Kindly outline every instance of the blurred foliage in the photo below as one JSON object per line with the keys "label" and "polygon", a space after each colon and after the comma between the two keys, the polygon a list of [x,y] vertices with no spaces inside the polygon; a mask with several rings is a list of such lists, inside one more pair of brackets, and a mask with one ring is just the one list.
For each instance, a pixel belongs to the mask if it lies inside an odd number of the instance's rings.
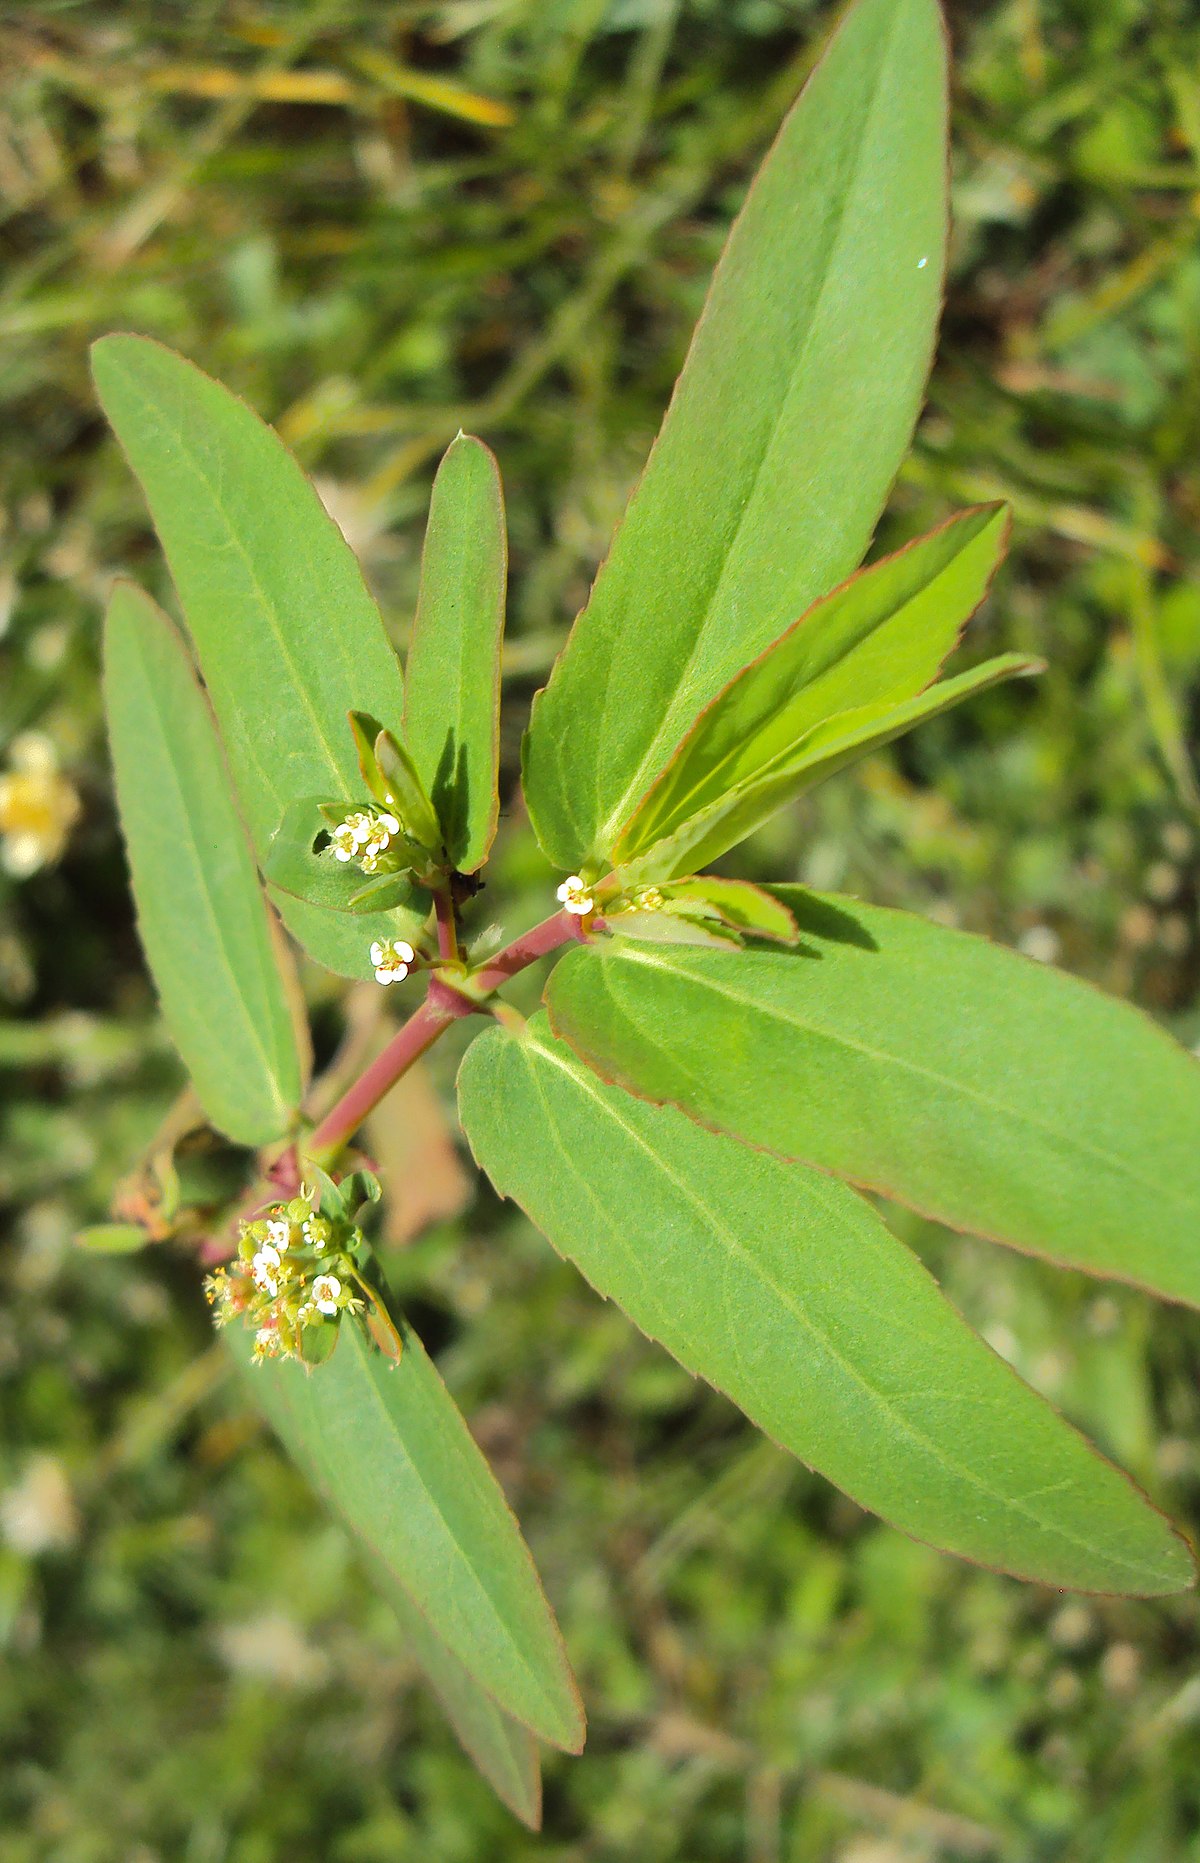
{"label": "blurred foliage", "polygon": [[[43,774],[45,795],[9,786],[0,906],[6,1299],[0,1312],[0,1624],[3,1863],[268,1863],[272,1858],[913,1863],[962,1858],[1128,1863],[1200,1858],[1200,1647],[1193,1604],[1064,1600],[956,1565],[871,1522],[687,1380],[486,1193],[458,1218],[455,1166],[432,1120],[439,1227],[392,1256],[396,1286],[494,1459],[538,1554],[592,1713],[587,1755],[548,1764],[546,1835],[522,1833],[462,1762],[348,1550],[229,1386],[188,1264],[165,1248],[135,1259],[84,1257],[70,1242],[151,1140],[180,1083],[138,957],[99,728],[96,621],[114,572],[166,591],[140,500],[97,415],[86,373],[87,340],[115,326],[158,334],[238,389],[281,428],[345,527],[403,645],[433,461],[461,423],[497,448],[509,493],[514,573],[504,728],[510,786],[525,709],[582,597],[655,428],[731,212],[807,62],[826,8],[783,0],[251,0],[236,6],[50,0],[0,13],[0,389],[2,737],[9,775]],[[961,0],[949,9],[956,50],[955,232],[943,348],[917,445],[879,539],[889,547],[966,500],[1003,495],[1016,507],[1014,551],[969,649],[1031,648],[1050,664],[1036,685],[996,691],[817,794],[740,851],[738,870],[857,891],[994,934],[1143,1002],[1193,1045],[1200,1039],[1199,838],[1188,746],[1200,709],[1200,26],[1189,0]],[[1196,1319],[895,1216],[991,1342],[1185,1520],[1200,1504]],[[514,927],[545,910],[547,874],[510,808],[484,902]],[[341,1032],[336,986],[309,976],[321,1054]],[[193,1197],[229,1175],[229,1157],[192,1157]],[[393,1128],[377,1148],[411,1159],[410,1133]]]}

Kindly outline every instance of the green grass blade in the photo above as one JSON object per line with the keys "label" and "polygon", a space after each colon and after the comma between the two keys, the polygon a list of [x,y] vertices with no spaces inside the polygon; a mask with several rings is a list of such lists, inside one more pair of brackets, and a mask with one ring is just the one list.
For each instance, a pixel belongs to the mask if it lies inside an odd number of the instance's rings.
{"label": "green grass blade", "polygon": [[1141,1013],[1064,974],[976,938],[904,913],[778,887],[797,919],[802,941],[794,952],[757,946],[735,954],[612,944],[573,952],[555,968],[546,993],[554,1025],[601,1073],[650,1099],[681,1106],[699,1121],[876,1190],[953,1226],[1200,1307],[1200,1065]]}
{"label": "green grass blade", "polygon": [[1002,507],[985,507],[968,512],[851,579],[815,605],[742,672],[707,707],[619,837],[612,854],[616,862],[630,861],[695,817],[710,814],[794,760],[820,726],[849,711],[883,710],[915,697],[933,681],[983,597],[1002,554],[1008,523]]}
{"label": "green grass blade", "polygon": [[1183,1590],[1193,1574],[1186,1546],[1116,1468],[1103,1461],[964,1324],[928,1274],[856,1194],[804,1167],[772,1159],[602,1082],[538,1015],[519,1038],[495,1028],[471,1046],[459,1074],[460,1111],[475,1155],[502,1194],[513,1197],[588,1280],[687,1367],[729,1395],[762,1429],[869,1508],[920,1538],[984,1564],[1058,1586],[1139,1594]]}
{"label": "green grass blade", "polygon": [[843,20],[759,172],[725,250],[659,438],[582,615],[536,709],[526,744],[525,790],[542,848],[559,867],[599,864],[696,717],[733,675],[859,562],[908,443],[927,377],[941,299],[946,223],[945,51],[934,0],[859,0]]}
{"label": "green grass blade", "polygon": [[461,433],[446,452],[435,478],[423,554],[418,604],[406,669],[404,738],[442,825],[449,857],[458,870],[471,873],[484,864],[498,820],[500,657],[506,599],[507,549],[503,494],[498,466],[490,450],[479,440]]}
{"label": "green grass blade", "polygon": [[288,1451],[430,1624],[451,1653],[499,1706],[550,1744],[578,1752],[585,1736],[582,1710],[555,1622],[518,1526],[494,1477],[419,1340],[405,1327],[403,1358],[393,1366],[353,1324],[343,1323],[336,1351],[316,1372],[282,1361],[250,1366],[248,1334],[235,1328],[225,1334],[235,1355],[249,1370],[252,1391]]}
{"label": "green grass blade", "polygon": [[148,597],[129,585],[117,585],[105,624],[105,696],[116,787],[142,941],[169,1029],[209,1120],[239,1142],[258,1145],[284,1132],[301,1093],[302,1073],[290,993],[280,966],[289,960],[273,931],[243,824],[239,817],[215,726],[187,653],[169,620]]}
{"label": "green grass blade", "polygon": [[[398,720],[404,699],[399,667],[354,556],[301,470],[276,436],[242,401],[169,349],[142,337],[114,334],[93,345],[93,373],[102,406],[142,487],[173,576],[229,760],[237,796],[260,862],[288,803],[316,793],[361,798],[363,786],[346,713],[359,708]],[[370,975],[365,953],[373,936],[410,935],[418,923],[412,914],[392,913],[350,927],[322,908],[280,901],[284,921],[317,960],[349,975]]]}

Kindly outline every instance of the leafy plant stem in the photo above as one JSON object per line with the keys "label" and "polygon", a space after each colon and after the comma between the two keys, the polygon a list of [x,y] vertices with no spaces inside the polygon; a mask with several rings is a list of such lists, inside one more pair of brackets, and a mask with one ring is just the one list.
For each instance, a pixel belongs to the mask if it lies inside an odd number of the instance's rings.
{"label": "leafy plant stem", "polygon": [[[482,1009],[485,999],[513,976],[566,943],[585,936],[580,918],[563,910],[518,937],[473,975],[463,977],[461,988],[437,974],[431,977],[425,1001],[400,1029],[377,1058],[348,1089],[313,1130],[305,1148],[307,1156],[325,1168],[333,1162],[361,1124],[384,1096],[455,1020]],[[440,941],[443,928],[443,907],[439,896],[438,915]]]}
{"label": "leafy plant stem", "polygon": [[434,895],[439,953],[442,958],[449,962],[458,962],[459,954],[455,906],[449,887],[436,889]]}
{"label": "leafy plant stem", "polygon": [[378,1057],[349,1088],[311,1134],[305,1149],[307,1157],[326,1168],[331,1164],[367,1116],[391,1088],[459,1015],[469,1013],[475,1006],[435,978],[431,978],[427,998],[397,1032]]}

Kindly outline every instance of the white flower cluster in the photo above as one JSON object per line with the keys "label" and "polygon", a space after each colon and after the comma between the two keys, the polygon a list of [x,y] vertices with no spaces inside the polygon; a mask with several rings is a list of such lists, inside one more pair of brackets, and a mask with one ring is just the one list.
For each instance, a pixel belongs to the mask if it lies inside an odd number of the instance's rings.
{"label": "white flower cluster", "polygon": [[399,818],[385,810],[359,810],[349,814],[329,833],[329,847],[339,862],[357,861],[362,871],[368,875],[387,870],[380,860],[400,831]]}
{"label": "white flower cluster", "polygon": [[362,1310],[364,1303],[354,1291],[360,1280],[350,1251],[362,1237],[349,1222],[331,1220],[313,1209],[314,1194],[302,1185],[299,1197],[271,1206],[261,1218],[241,1223],[236,1260],[207,1277],[204,1288],[220,1327],[237,1317],[255,1328],[254,1354],[257,1359],[276,1357],[305,1358],[305,1333],[338,1319],[342,1312]]}
{"label": "white flower cluster", "polygon": [[590,889],[579,875],[571,875],[558,886],[556,895],[568,913],[578,916],[585,916],[594,910],[594,899]]}

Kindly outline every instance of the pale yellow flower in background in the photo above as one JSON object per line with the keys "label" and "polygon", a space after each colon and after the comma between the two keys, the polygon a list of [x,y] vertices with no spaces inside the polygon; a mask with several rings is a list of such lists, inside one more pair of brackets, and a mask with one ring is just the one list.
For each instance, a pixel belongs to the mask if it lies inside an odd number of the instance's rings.
{"label": "pale yellow flower in background", "polygon": [[30,731],[15,736],[8,748],[9,769],[0,775],[0,863],[13,878],[25,878],[60,859],[81,808],[76,790],[59,769],[53,746],[43,734]]}

